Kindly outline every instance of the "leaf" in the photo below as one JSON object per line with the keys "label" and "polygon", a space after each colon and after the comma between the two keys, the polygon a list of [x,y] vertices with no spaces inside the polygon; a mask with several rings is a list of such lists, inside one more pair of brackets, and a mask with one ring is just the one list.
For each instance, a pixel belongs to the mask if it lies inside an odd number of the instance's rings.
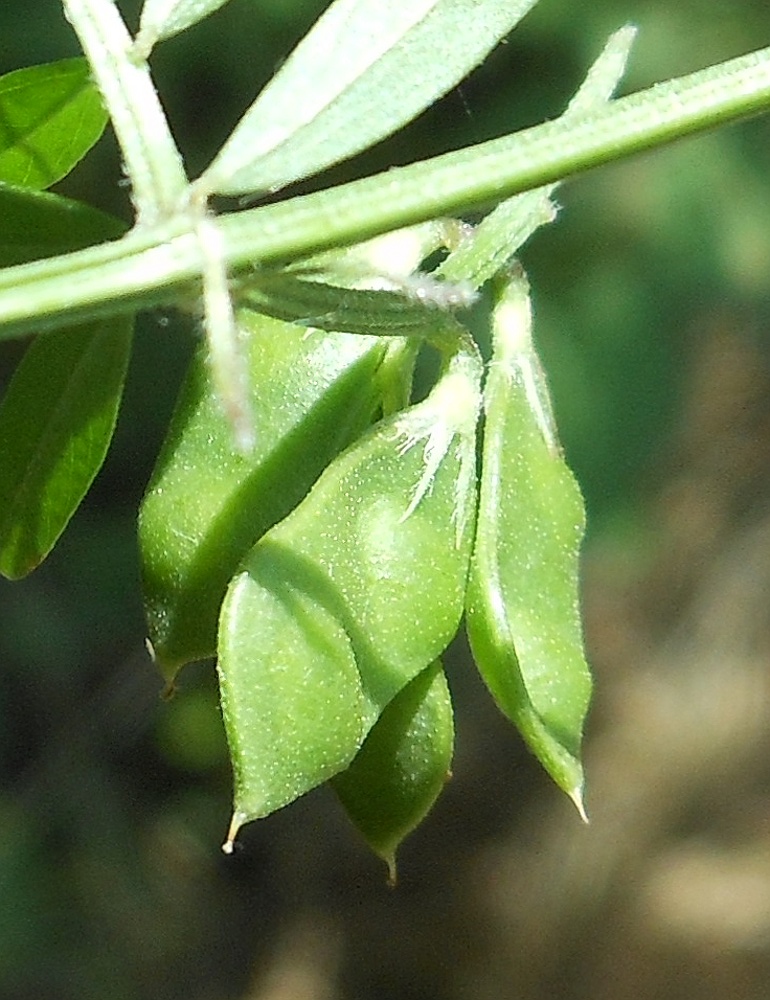
{"label": "leaf", "polygon": [[34,189],[45,189],[66,176],[99,139],[108,120],[97,89],[90,80],[88,62],[81,57],[13,71],[0,78],[0,181]]}
{"label": "leaf", "polygon": [[35,191],[25,188],[16,188],[0,184],[0,267],[5,267],[76,250],[121,235],[126,228],[124,223],[87,205],[49,193]]}
{"label": "leaf", "polygon": [[531,318],[526,279],[520,271],[501,289],[494,313],[494,349],[484,393],[486,415],[478,522],[467,597],[467,628],[473,654],[481,674],[502,711],[514,722],[529,746],[558,785],[572,797],[582,814],[583,773],[579,755],[582,731],[592,684],[584,655],[579,600],[579,552],[584,530],[584,510],[579,488],[560,453],[555,437],[546,387],[531,339]]}
{"label": "leaf", "polygon": [[145,0],[142,10],[139,29],[135,42],[135,50],[140,57],[147,58],[157,42],[180,33],[223,6],[228,0]]}
{"label": "leaf", "polygon": [[[476,226],[473,236],[447,257],[435,273],[448,282],[467,281],[475,287],[479,287],[503,269],[511,258],[538,228],[553,221],[557,213],[551,197],[558,184],[549,184],[513,197],[502,202]],[[622,76],[636,33],[636,28],[626,26],[611,36],[560,120],[570,120],[585,115],[609,101]]]}
{"label": "leaf", "polygon": [[447,333],[448,314],[453,310],[470,307],[477,298],[470,286],[449,285],[420,270],[420,265],[436,253],[466,238],[470,227],[455,220],[441,219],[424,224],[394,231],[353,246],[324,252],[301,260],[285,269],[261,268],[243,278],[237,288],[238,299],[259,312],[292,322],[329,330],[440,342]]}
{"label": "leaf", "polygon": [[391,884],[396,882],[395,856],[400,843],[427,815],[448,779],[453,750],[454,732],[451,698],[440,661],[436,661],[422,672],[393,698],[367,736],[360,750],[347,769],[334,777],[331,783],[350,819],[363,835],[369,845],[388,865]]}
{"label": "leaf", "polygon": [[28,349],[0,403],[0,573],[11,579],[22,577],[36,567],[50,551],[85,494],[103,462],[113,432],[122,391],[131,340],[132,319],[113,318],[39,337]]}
{"label": "leaf", "polygon": [[269,814],[347,767],[387,703],[408,683],[440,655],[456,633],[462,612],[475,508],[475,432],[478,415],[478,359],[457,355],[425,401],[382,421],[330,464],[303,502],[255,545],[228,589],[220,617],[219,668],[223,710],[235,775],[234,813],[228,845],[243,822]]}
{"label": "leaf", "polygon": [[257,539],[298,504],[328,462],[368,425],[377,406],[376,373],[387,345],[375,338],[309,331],[243,310],[239,314],[257,441],[249,456],[235,449],[232,431],[215,390],[204,344],[191,363],[167,436],[140,511],[139,528],[145,608],[156,659],[169,680],[187,662],[215,655],[218,612],[230,579]]}
{"label": "leaf", "polygon": [[[244,300],[260,312],[282,319],[321,329],[389,337],[408,336],[425,340],[435,336],[440,338],[445,329],[449,308],[432,307],[421,293],[421,280],[431,281],[429,276],[406,279],[399,285],[394,283],[392,289],[371,290],[345,287],[315,280],[304,280],[287,273],[266,271],[259,275],[244,295]],[[454,288],[446,283],[435,282],[436,287]],[[458,307],[469,303],[457,302]]]}
{"label": "leaf", "polygon": [[[12,578],[23,576],[36,566],[50,551],[86,492],[103,461],[114,428],[130,347],[132,322],[130,318],[103,320],[41,336],[29,347],[0,402],[0,573]],[[116,219],[79,203],[47,193],[0,185],[0,266],[5,266],[76,249],[120,234],[126,227]]]}
{"label": "leaf", "polygon": [[317,22],[252,105],[196,186],[205,194],[240,194],[273,191],[350,157],[395,132],[468,75],[538,0],[409,0],[335,0]]}

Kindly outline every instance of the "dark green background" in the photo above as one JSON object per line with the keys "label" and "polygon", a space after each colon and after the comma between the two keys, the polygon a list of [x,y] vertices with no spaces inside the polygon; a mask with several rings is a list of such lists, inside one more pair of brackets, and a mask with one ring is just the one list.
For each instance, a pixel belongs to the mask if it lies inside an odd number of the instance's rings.
{"label": "dark green background", "polygon": [[[587,636],[600,686],[588,738],[590,828],[584,830],[493,709],[460,645],[450,661],[460,734],[454,780],[426,824],[402,849],[400,889],[393,892],[325,789],[245,831],[242,851],[229,860],[218,853],[229,815],[230,781],[211,665],[187,669],[175,701],[160,702],[160,683],[144,651],[134,518],[192,342],[190,329],[159,313],[142,319],[115,445],[91,493],[48,562],[28,580],[0,587],[0,999],[248,1000],[439,1000],[499,998],[734,1000],[764,996],[770,976],[770,917],[760,903],[770,889],[770,782],[767,772],[770,556],[764,533],[770,498],[770,366],[770,116],[585,175],[560,190],[560,221],[536,236],[523,255],[534,289],[537,335],[549,370],[565,449],[587,495],[591,534],[585,562]],[[474,76],[403,133],[330,175],[342,180],[490,137],[557,115],[611,31],[630,20],[641,30],[624,88],[629,91],[770,44],[767,2],[633,0],[544,0]],[[154,61],[159,88],[193,175],[204,167],[256,92],[325,4],[300,0],[233,0],[214,17],[159,48]],[[77,43],[55,0],[6,0],[0,7],[0,71],[77,54]],[[130,219],[114,141],[109,135],[60,190]],[[21,349],[13,343],[0,352],[0,380],[5,381]]]}

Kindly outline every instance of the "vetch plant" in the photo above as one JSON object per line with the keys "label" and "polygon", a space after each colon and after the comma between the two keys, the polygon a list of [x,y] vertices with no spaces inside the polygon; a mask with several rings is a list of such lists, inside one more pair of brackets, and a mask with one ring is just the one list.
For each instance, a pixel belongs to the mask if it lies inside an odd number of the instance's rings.
{"label": "vetch plant", "polygon": [[[0,163],[0,336],[37,334],[0,403],[0,571],[11,580],[29,573],[52,549],[104,460],[118,413],[134,315],[142,308],[171,305],[202,319],[206,337],[194,356],[138,518],[149,645],[170,689],[185,663],[215,655],[236,785],[227,851],[241,827],[329,780],[351,819],[394,876],[397,845],[426,815],[449,774],[453,735],[452,706],[440,659],[465,617],[474,658],[493,696],[545,768],[585,817],[581,741],[591,691],[579,610],[579,552],[585,523],[581,495],[558,444],[544,375],[533,345],[527,279],[513,257],[536,229],[554,219],[553,187],[572,173],[770,107],[770,49],[614,100],[635,32],[626,27],[611,38],[561,118],[523,132],[320,192],[214,215],[212,196],[240,196],[250,205],[389,136],[464,78],[534,5],[535,0],[335,0],[250,107],[207,169],[190,182],[152,81],[149,63],[154,47],[221,7],[225,0],[146,0],[135,39],[112,0],[62,0],[86,56],[0,78],[0,109],[6,128]],[[109,117],[120,144],[137,217],[131,230],[90,208],[44,191],[72,169],[96,142]],[[424,399],[413,400],[412,372],[422,350],[438,354],[439,372]],[[470,307],[492,332],[492,357],[486,367],[464,321]],[[487,213],[475,227],[461,220],[470,211]]]}

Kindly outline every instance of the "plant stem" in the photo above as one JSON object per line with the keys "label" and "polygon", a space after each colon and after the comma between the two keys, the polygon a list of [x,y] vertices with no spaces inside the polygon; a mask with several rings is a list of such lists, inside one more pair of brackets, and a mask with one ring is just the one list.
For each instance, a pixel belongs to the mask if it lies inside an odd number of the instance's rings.
{"label": "plant stem", "polygon": [[131,55],[133,42],[118,10],[111,0],[63,0],[64,12],[78,36],[111,118],[120,146],[130,181],[139,224],[150,226],[171,215],[184,200],[188,185],[181,157],[172,136],[146,63]]}
{"label": "plant stem", "polygon": [[[727,122],[770,109],[770,47],[617,100],[583,117],[552,121],[508,136],[313,194],[218,217],[225,262],[231,272],[278,265],[331,247],[348,245],[390,230],[439,217],[487,207],[518,193]],[[189,298],[190,284],[201,277],[201,255],[194,232],[195,218],[184,212],[155,226],[132,230],[123,240],[0,271],[0,339],[47,326]]]}

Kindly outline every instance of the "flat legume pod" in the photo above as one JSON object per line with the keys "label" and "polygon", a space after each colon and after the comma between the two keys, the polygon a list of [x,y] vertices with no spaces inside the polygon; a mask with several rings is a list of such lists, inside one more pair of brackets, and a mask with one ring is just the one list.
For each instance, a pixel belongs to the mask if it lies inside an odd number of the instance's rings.
{"label": "flat legume pod", "polygon": [[305,500],[256,544],[228,589],[220,621],[219,666],[222,703],[235,774],[235,805],[232,835],[243,822],[269,813],[348,767],[372,726],[397,693],[440,655],[456,633],[462,613],[475,511],[475,435],[479,405],[479,363],[476,356],[458,355],[426,400],[379,423],[328,466]]}
{"label": "flat legume pod", "polygon": [[584,529],[584,510],[579,488],[561,454],[555,436],[547,389],[531,339],[531,317],[527,281],[519,270],[500,288],[493,316],[494,350],[484,393],[486,415],[478,523],[467,598],[467,628],[476,664],[501,709],[516,725],[529,746],[559,786],[571,796],[582,813],[583,773],[580,758],[581,735],[592,686],[584,655],[578,597],[579,551]]}

